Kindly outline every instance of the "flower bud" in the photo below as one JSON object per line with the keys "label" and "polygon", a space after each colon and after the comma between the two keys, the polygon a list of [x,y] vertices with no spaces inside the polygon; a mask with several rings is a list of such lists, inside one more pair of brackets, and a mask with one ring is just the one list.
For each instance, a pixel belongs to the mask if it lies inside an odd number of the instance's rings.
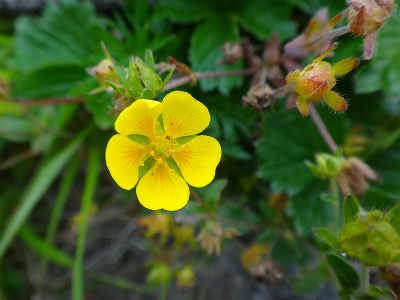
{"label": "flower bud", "polygon": [[384,22],[390,14],[393,8],[394,0],[354,0],[350,2],[350,6],[348,18],[348,22],[350,30],[355,34],[359,35],[366,36],[380,28]]}
{"label": "flower bud", "polygon": [[343,158],[339,156],[323,153],[321,154],[317,154],[316,157],[316,164],[314,164],[306,160],[306,164],[310,169],[317,177],[324,178],[328,178],[334,176],[336,176],[341,171],[343,163]]}
{"label": "flower bud", "polygon": [[186,266],[179,270],[176,275],[176,279],[178,288],[189,288],[193,286],[195,282],[195,274],[191,266],[190,265],[186,265]]}
{"label": "flower bud", "polygon": [[147,281],[152,284],[157,285],[166,285],[170,281],[171,275],[170,271],[167,265],[163,263],[159,262],[158,262],[156,263],[155,263],[150,266],[150,270],[147,276]]}
{"label": "flower bud", "polygon": [[397,261],[400,257],[400,238],[394,227],[390,224],[386,215],[379,211],[371,211],[371,212],[360,214],[360,218],[353,222],[348,223],[340,228],[339,237],[339,242],[344,252],[370,266],[374,266],[388,264]]}

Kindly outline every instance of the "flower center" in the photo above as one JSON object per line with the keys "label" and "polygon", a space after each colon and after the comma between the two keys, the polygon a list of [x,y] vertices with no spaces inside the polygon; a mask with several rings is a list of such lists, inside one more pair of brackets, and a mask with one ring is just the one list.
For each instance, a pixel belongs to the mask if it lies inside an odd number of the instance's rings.
{"label": "flower center", "polygon": [[154,157],[155,160],[159,163],[163,163],[167,157],[171,156],[172,153],[176,151],[176,149],[177,141],[171,139],[171,137],[167,135],[155,135],[151,140],[151,142],[149,146],[148,145],[149,154]]}

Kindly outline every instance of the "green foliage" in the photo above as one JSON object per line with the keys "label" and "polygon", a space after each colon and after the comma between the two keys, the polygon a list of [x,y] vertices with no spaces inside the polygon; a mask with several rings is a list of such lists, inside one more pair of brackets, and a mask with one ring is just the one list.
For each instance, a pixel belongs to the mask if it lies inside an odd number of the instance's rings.
{"label": "green foliage", "polygon": [[356,197],[354,195],[350,195],[345,198],[343,205],[343,216],[345,224],[355,221],[357,218],[360,210],[360,206],[358,201]]}
{"label": "green foliage", "polygon": [[340,283],[343,288],[348,289],[355,289],[359,286],[360,282],[359,276],[353,267],[344,259],[337,255],[332,254],[328,254],[326,258],[329,264]]}
{"label": "green foliage", "polygon": [[339,252],[343,251],[342,250],[337,237],[331,232],[326,228],[319,228],[315,230],[315,232],[316,236],[329,245],[335,250]]}

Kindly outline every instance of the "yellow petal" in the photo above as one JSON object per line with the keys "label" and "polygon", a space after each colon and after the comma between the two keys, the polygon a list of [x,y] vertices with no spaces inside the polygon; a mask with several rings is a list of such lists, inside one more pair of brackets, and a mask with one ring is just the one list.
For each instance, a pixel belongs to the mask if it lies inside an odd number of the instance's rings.
{"label": "yellow petal", "polygon": [[162,102],[163,108],[162,113],[164,126],[166,134],[175,138],[182,136],[198,134],[205,129],[209,124],[211,119],[207,107],[195,99],[188,93],[179,91],[175,91],[166,95]]}
{"label": "yellow petal", "polygon": [[302,98],[304,97],[299,96],[297,100],[296,105],[299,111],[302,115],[303,116],[307,116],[309,114],[309,110],[310,100],[308,99]]}
{"label": "yellow petal", "polygon": [[210,183],[214,178],[216,168],[221,158],[221,148],[219,142],[213,138],[208,136],[197,136],[180,147],[178,151],[173,153],[172,156],[179,168],[185,181],[192,186],[197,187],[202,187]]}
{"label": "yellow petal", "polygon": [[287,76],[286,79],[286,83],[288,84],[293,82],[299,78],[300,72],[299,70],[295,70],[294,72],[290,72]]}
{"label": "yellow petal", "polygon": [[185,206],[189,198],[189,189],[187,184],[183,178],[174,172],[171,174],[171,170],[166,163],[157,164],[154,172],[154,168],[145,174],[140,180],[136,190],[137,195],[140,202],[143,206],[149,209],[154,210],[164,209],[170,211],[178,210]]}
{"label": "yellow petal", "polygon": [[347,104],[343,97],[342,97],[338,94],[336,92],[330,91],[324,98],[325,103],[331,107],[334,110],[338,112],[341,112],[347,109]]}
{"label": "yellow petal", "polygon": [[140,146],[125,136],[117,134],[112,137],[108,143],[106,150],[106,164],[113,178],[121,188],[128,190],[132,189],[137,184],[139,173],[139,162],[145,157],[148,152],[148,150]]}
{"label": "yellow petal", "polygon": [[138,135],[154,136],[156,132],[156,122],[158,118],[161,113],[162,107],[161,103],[157,101],[151,100],[138,99],[128,107],[121,112],[117,119],[115,123],[115,128],[117,132],[123,135],[140,134]]}
{"label": "yellow petal", "polygon": [[346,74],[351,71],[359,64],[359,60],[356,58],[348,58],[343,60],[342,60],[337,63],[333,66],[333,70],[335,73],[335,75],[342,75]]}

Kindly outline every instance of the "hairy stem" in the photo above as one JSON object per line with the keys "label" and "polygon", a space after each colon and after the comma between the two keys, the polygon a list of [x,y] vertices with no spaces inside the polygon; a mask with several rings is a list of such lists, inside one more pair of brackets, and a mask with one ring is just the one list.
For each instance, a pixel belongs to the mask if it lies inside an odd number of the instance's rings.
{"label": "hairy stem", "polygon": [[311,104],[309,109],[311,117],[319,131],[322,136],[332,152],[335,154],[338,148],[323,122],[318,113],[313,105],[312,106]]}
{"label": "hairy stem", "polygon": [[361,275],[360,294],[362,295],[366,295],[370,288],[370,278],[369,267],[362,263],[361,268]]}

